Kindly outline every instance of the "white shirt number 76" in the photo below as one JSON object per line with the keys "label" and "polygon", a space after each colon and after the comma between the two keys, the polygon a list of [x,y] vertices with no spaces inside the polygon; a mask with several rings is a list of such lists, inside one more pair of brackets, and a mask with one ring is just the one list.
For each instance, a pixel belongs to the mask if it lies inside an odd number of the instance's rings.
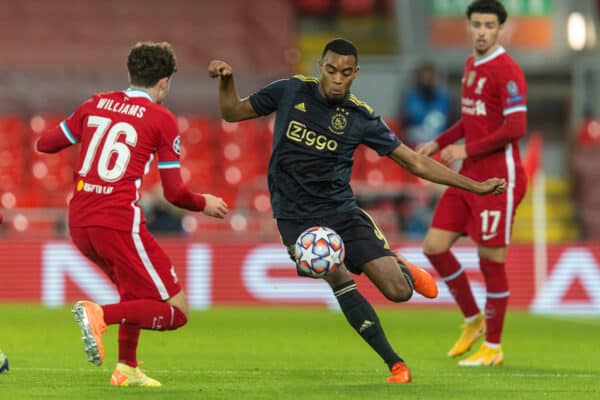
{"label": "white shirt number 76", "polygon": [[[137,142],[137,133],[135,129],[131,124],[124,122],[119,122],[111,126],[112,122],[110,118],[95,116],[90,116],[87,122],[88,126],[96,128],[88,146],[82,166],[78,173],[81,176],[86,176],[92,166],[98,148],[105,134],[107,133],[97,164],[97,171],[100,178],[108,182],[114,182],[119,180],[124,174],[127,168],[131,155],[130,151],[126,143],[134,147]],[[117,155],[113,166],[109,169],[109,164],[114,153]],[[125,136],[125,144],[118,141],[121,135]]]}

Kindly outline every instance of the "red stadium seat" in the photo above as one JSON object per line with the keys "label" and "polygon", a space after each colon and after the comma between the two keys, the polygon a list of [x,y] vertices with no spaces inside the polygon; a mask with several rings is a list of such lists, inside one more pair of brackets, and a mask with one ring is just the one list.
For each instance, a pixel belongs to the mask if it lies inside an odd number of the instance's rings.
{"label": "red stadium seat", "polygon": [[47,116],[37,115],[31,118],[28,133],[28,148],[27,153],[29,157],[28,164],[31,182],[34,187],[39,190],[42,197],[42,206],[55,207],[66,207],[67,203],[67,199],[72,190],[74,183],[74,166],[79,150],[79,146],[72,146],[57,153],[53,154],[46,154],[40,153],[35,150],[35,144],[39,137],[44,132],[57,126],[64,118],[59,116]]}
{"label": "red stadium seat", "polygon": [[235,204],[237,193],[241,185],[251,184],[257,177],[266,174],[265,161],[270,151],[265,151],[265,147],[270,149],[270,143],[264,144],[265,129],[263,121],[250,120],[237,123],[230,123],[222,120],[218,122],[216,151],[217,159],[215,165],[217,169],[216,184],[223,194],[224,198],[232,208]]}
{"label": "red stadium seat", "polygon": [[341,15],[352,16],[365,16],[369,15],[374,14],[376,10],[377,0],[340,0],[339,5]]}
{"label": "red stadium seat", "polygon": [[416,177],[387,157],[381,157],[373,150],[365,146],[360,146],[356,151],[354,160],[355,160],[354,168],[355,172],[352,178],[362,181],[368,185],[373,187],[390,186],[398,185],[404,183],[413,183],[419,181]]}
{"label": "red stadium seat", "polygon": [[295,0],[295,6],[297,11],[300,15],[315,16],[321,16],[326,15],[332,13],[333,9],[333,4],[332,0]]}
{"label": "red stadium seat", "polygon": [[211,119],[199,116],[180,116],[178,119],[179,129],[182,140],[182,146],[186,146],[186,156],[193,158],[197,158],[196,155],[203,156],[212,149],[215,143],[215,124]]}
{"label": "red stadium seat", "polygon": [[181,147],[181,174],[184,182],[189,189],[196,192],[207,193],[211,193],[214,181],[214,176],[216,172],[215,159],[216,129],[214,120],[201,116],[181,116],[178,118],[180,133],[182,138]]}
{"label": "red stadium seat", "polygon": [[269,117],[258,120],[256,137],[255,150],[256,150],[255,154],[257,157],[259,169],[265,175],[267,174],[268,166],[272,150],[274,123],[275,119],[273,115]]}
{"label": "red stadium seat", "polygon": [[223,120],[217,121],[216,133],[218,142],[222,144],[228,142],[233,142],[241,144],[253,143],[257,141],[261,123],[255,120],[250,120],[239,122],[228,122]]}
{"label": "red stadium seat", "polygon": [[4,116],[0,118],[0,190],[10,190],[18,188],[21,184],[23,179],[24,155],[23,139],[25,124],[19,117],[13,116]]}

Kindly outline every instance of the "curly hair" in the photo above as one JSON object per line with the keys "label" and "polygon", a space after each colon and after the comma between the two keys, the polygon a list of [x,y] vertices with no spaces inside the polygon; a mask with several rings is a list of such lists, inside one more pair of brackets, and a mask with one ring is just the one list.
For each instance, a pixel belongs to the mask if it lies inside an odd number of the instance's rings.
{"label": "curly hair", "polygon": [[174,51],[171,45],[166,42],[138,42],[130,50],[127,60],[127,65],[130,76],[131,84],[137,86],[148,88],[154,86],[160,79],[171,76],[176,70],[176,63]]}
{"label": "curly hair", "polygon": [[505,22],[508,16],[507,12],[505,8],[501,2],[497,0],[475,0],[469,5],[467,9],[466,14],[469,20],[472,13],[495,14],[498,18],[498,20],[501,26]]}

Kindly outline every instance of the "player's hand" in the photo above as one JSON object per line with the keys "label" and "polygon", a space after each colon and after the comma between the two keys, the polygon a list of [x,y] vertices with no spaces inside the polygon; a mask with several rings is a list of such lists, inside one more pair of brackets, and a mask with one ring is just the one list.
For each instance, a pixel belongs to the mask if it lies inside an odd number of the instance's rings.
{"label": "player's hand", "polygon": [[223,200],[223,199],[210,194],[203,194],[206,200],[206,204],[203,212],[208,216],[223,219],[228,212],[228,208],[227,204]]}
{"label": "player's hand", "polygon": [[481,191],[476,192],[482,195],[491,193],[496,195],[500,194],[504,192],[506,188],[506,180],[501,178],[491,178],[481,183]]}
{"label": "player's hand", "polygon": [[221,77],[223,79],[227,79],[232,76],[233,72],[232,67],[224,61],[218,60],[211,60],[208,66],[208,72],[210,77],[213,78]]}
{"label": "player's hand", "polygon": [[416,152],[425,156],[430,156],[434,154],[439,150],[439,146],[437,142],[435,141],[430,141],[423,144],[418,145],[416,149]]}
{"label": "player's hand", "polygon": [[441,155],[441,160],[447,164],[452,164],[453,162],[463,160],[467,158],[467,155],[465,145],[449,145],[442,150]]}

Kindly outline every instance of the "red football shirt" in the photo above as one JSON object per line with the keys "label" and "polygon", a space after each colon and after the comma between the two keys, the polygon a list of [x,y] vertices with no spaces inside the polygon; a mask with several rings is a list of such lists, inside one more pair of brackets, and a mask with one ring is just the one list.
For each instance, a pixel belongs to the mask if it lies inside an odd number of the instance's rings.
{"label": "red football shirt", "polygon": [[97,226],[109,227],[120,230],[138,232],[140,224],[146,221],[137,203],[140,198],[140,189],[143,177],[155,155],[158,154],[158,168],[179,168],[180,139],[176,120],[173,114],[164,107],[153,102],[151,97],[146,91],[135,89],[123,91],[96,94],[78,107],[76,111],[59,125],[61,130],[71,143],[81,143],[81,149],[75,171],[75,186],[74,196],[70,202],[69,224],[74,227]]}
{"label": "red football shirt", "polygon": [[[523,72],[516,62],[507,54],[504,48],[500,47],[492,53],[480,59],[476,59],[472,56],[467,59],[462,82],[461,116],[467,153],[469,154],[469,147],[483,138],[492,134],[505,123],[505,118],[512,113],[526,112],[526,94],[527,88]],[[469,157],[463,161],[461,173],[474,179],[481,180],[493,177],[506,178],[509,184],[520,181],[524,176],[519,153],[518,139],[508,140],[505,146],[484,154]]]}

